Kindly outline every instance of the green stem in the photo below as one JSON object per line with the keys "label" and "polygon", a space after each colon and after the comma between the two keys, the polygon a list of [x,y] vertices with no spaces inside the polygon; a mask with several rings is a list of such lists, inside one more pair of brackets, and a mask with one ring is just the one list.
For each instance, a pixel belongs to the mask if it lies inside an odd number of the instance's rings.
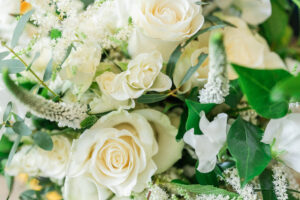
{"label": "green stem", "polygon": [[32,73],[33,76],[37,79],[39,83],[45,87],[48,91],[54,95],[54,97],[59,96],[47,86],[44,81],[42,81],[34,71],[30,68],[29,67],[27,63],[12,49],[6,45],[6,44],[2,42],[2,46],[6,47],[9,51],[17,57],[25,66],[28,71]]}

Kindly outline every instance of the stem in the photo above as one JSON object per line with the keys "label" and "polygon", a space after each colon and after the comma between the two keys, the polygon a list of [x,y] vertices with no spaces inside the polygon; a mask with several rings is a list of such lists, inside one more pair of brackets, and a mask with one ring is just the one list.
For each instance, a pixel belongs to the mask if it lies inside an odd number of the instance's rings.
{"label": "stem", "polygon": [[9,51],[17,57],[25,66],[27,70],[31,72],[33,76],[37,79],[39,83],[45,87],[50,93],[53,93],[51,94],[55,96],[54,97],[58,96],[55,92],[50,89],[38,76],[31,68],[29,68],[28,64],[18,55],[17,54],[14,50],[9,47],[3,42],[2,41],[2,46],[6,47]]}

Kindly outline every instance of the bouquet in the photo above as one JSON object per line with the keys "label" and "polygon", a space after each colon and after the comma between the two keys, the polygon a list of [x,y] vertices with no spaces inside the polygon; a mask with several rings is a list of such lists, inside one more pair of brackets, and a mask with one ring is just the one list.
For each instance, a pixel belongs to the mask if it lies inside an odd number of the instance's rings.
{"label": "bouquet", "polygon": [[20,193],[20,200],[178,200],[256,200],[291,200],[300,198],[300,188],[298,175],[300,168],[300,74],[299,0],[78,0],[0,0],[0,70],[1,74],[0,87],[0,173],[7,179],[8,199],[18,198],[12,196],[14,179],[26,185],[26,190]]}

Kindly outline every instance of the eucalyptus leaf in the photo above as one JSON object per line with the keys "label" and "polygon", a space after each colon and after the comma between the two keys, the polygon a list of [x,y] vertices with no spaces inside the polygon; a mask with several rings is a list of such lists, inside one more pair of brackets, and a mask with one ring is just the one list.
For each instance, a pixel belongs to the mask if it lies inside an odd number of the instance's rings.
{"label": "eucalyptus leaf", "polygon": [[47,81],[51,78],[52,74],[53,62],[53,58],[51,58],[47,65],[43,78],[43,81]]}
{"label": "eucalyptus leaf", "polygon": [[165,100],[168,96],[168,94],[146,94],[144,95],[143,95],[139,98],[137,100],[138,103],[145,103],[147,104],[154,103]]}
{"label": "eucalyptus leaf", "polygon": [[227,140],[228,148],[231,154],[236,161],[236,165],[241,181],[241,185],[244,186],[255,177],[261,174],[270,162],[272,158],[271,155],[271,149],[270,145],[262,143],[261,140],[263,135],[263,131],[250,123],[245,121],[239,117],[232,125],[227,136]]}
{"label": "eucalyptus leaf", "polygon": [[9,52],[5,51],[7,52],[1,52],[0,55],[0,62],[2,60],[9,55]]}
{"label": "eucalyptus leaf", "polygon": [[289,106],[287,101],[271,101],[271,92],[273,87],[279,82],[285,79],[292,77],[290,73],[283,69],[265,70],[254,69],[243,67],[232,63],[233,68],[237,73],[239,77],[239,84],[248,101],[251,106],[257,113],[266,118],[280,118],[286,115],[288,111],[288,106]]}
{"label": "eucalyptus leaf", "polygon": [[11,161],[13,158],[13,157],[15,154],[20,143],[22,136],[23,135],[17,135],[17,137],[14,141],[13,145],[10,151],[6,165],[9,166]]}
{"label": "eucalyptus leaf", "polygon": [[30,70],[33,64],[36,60],[37,59],[40,57],[40,52],[37,52],[34,57],[33,59],[26,69],[26,71]]}
{"label": "eucalyptus leaf", "polygon": [[274,101],[291,101],[291,100],[299,102],[300,100],[300,73],[299,75],[295,77],[291,77],[280,82],[272,89],[271,95],[271,99]]}
{"label": "eucalyptus leaf", "polygon": [[4,60],[0,61],[0,71],[3,71],[4,68],[8,68],[9,69],[9,73],[10,73],[14,74],[19,73],[25,70],[26,70],[26,68],[24,64],[20,61],[16,59],[7,59],[9,60]]}
{"label": "eucalyptus leaf", "polygon": [[8,193],[7,200],[11,198],[10,197],[12,193],[14,182],[14,178],[13,176],[9,176],[9,175],[5,173],[5,178],[7,187],[9,192]]}
{"label": "eucalyptus leaf", "polygon": [[70,45],[69,45],[66,51],[65,57],[64,58],[60,64],[61,67],[67,59],[71,53],[71,52],[74,47],[74,45],[72,44]]}
{"label": "eucalyptus leaf", "polygon": [[16,134],[17,133],[19,135],[23,136],[27,136],[31,135],[32,132],[30,128],[26,125],[24,121],[18,121],[14,123],[12,128]]}
{"label": "eucalyptus leaf", "polygon": [[41,148],[47,151],[51,151],[53,148],[53,143],[52,139],[50,135],[44,132],[40,131],[36,132],[33,136],[34,143],[38,145]]}
{"label": "eucalyptus leaf", "polygon": [[10,114],[12,110],[12,102],[9,102],[7,105],[6,109],[3,115],[3,122],[6,122],[9,118]]}
{"label": "eucalyptus leaf", "polygon": [[27,23],[34,12],[34,9],[33,9],[29,11],[24,14],[20,19],[14,31],[11,43],[11,47],[14,48],[17,44],[24,30]]}
{"label": "eucalyptus leaf", "polygon": [[203,53],[201,53],[198,58],[198,63],[194,66],[190,67],[188,71],[186,73],[184,77],[180,83],[180,87],[181,86],[188,81],[191,77],[197,70],[202,64],[204,62],[208,55]]}
{"label": "eucalyptus leaf", "polygon": [[209,112],[217,105],[215,104],[202,104],[198,102],[192,101],[188,99],[186,99],[186,104],[188,108],[188,117],[186,123],[186,130],[194,129],[194,134],[198,135],[202,134],[202,133],[199,127],[200,116],[200,112],[203,111],[207,114]]}

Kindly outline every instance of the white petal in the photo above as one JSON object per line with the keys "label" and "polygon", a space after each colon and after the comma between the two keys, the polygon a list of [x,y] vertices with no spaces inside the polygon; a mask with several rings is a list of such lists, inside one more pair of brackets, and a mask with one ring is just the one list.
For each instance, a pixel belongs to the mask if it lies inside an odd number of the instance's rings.
{"label": "white petal", "polygon": [[159,74],[154,82],[154,83],[150,89],[149,90],[149,91],[153,91],[162,92],[168,90],[172,87],[172,82],[170,78],[166,75],[162,73],[159,73]]}
{"label": "white petal", "polygon": [[196,143],[194,132],[194,129],[191,129],[189,130],[185,133],[183,138],[184,142],[188,144],[192,147],[195,148],[197,144]]}

